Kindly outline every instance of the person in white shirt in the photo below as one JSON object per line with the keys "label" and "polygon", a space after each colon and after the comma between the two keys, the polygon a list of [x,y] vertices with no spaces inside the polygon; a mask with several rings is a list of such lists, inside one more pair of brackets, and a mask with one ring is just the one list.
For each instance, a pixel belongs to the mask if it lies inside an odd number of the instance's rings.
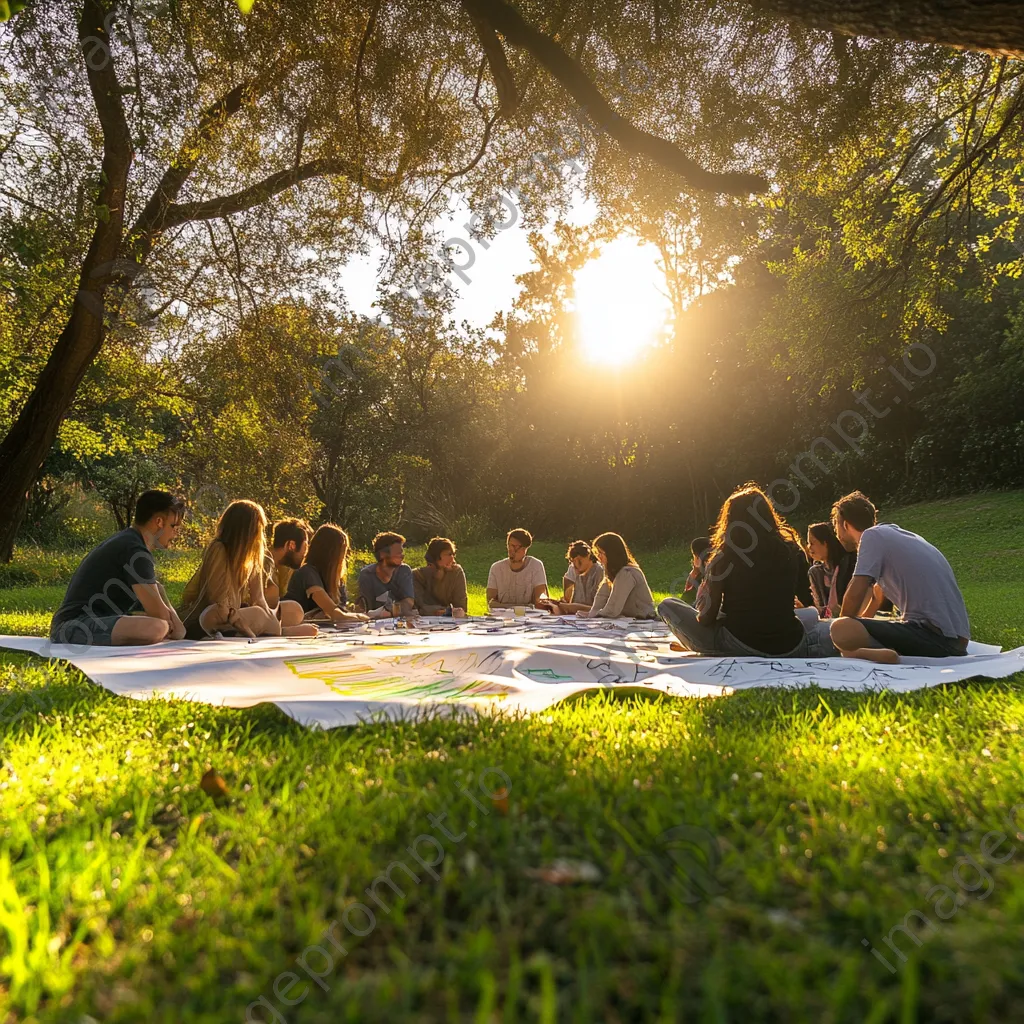
{"label": "person in white shirt", "polygon": [[605,578],[598,589],[592,607],[587,611],[578,612],[578,617],[599,618],[625,617],[645,619],[657,618],[653,597],[645,577],[621,536],[610,531],[594,539],[593,548],[604,571]]}
{"label": "person in white shirt", "polygon": [[507,544],[508,558],[496,562],[490,567],[486,590],[488,608],[525,606],[543,603],[547,592],[546,573],[542,562],[527,553],[533,541],[532,535],[526,529],[516,528],[507,533]]}

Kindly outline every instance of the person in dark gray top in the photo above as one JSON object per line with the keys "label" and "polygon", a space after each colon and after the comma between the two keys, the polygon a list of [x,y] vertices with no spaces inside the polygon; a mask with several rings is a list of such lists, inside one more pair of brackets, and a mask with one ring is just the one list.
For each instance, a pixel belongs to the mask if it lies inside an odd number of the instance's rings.
{"label": "person in dark gray top", "polygon": [[415,614],[415,595],[414,580],[411,568],[404,564],[404,537],[396,533],[383,532],[373,538],[373,550],[378,562],[362,569],[358,576],[359,603],[370,617],[377,617],[383,609],[385,615],[409,616]]}
{"label": "person in dark gray top", "polygon": [[77,646],[124,646],[147,645],[170,639],[184,639],[185,629],[156,578],[152,550],[169,546],[177,535],[184,513],[184,501],[166,492],[151,490],[143,493],[137,502],[133,525],[108,538],[89,553],[73,575],[61,604],[51,620],[50,636],[51,642]]}
{"label": "person in dark gray top", "polygon": [[[971,632],[965,603],[950,565],[940,551],[920,536],[892,524],[876,525],[876,508],[861,492],[852,492],[834,504],[831,517],[837,538],[847,550],[858,552],[853,574],[843,599],[840,616],[834,619],[830,628],[831,640],[844,656],[861,658],[882,663],[898,663],[901,656],[946,657],[965,655]],[[875,582],[900,611],[902,619],[895,621],[862,617],[865,610],[871,606]]]}

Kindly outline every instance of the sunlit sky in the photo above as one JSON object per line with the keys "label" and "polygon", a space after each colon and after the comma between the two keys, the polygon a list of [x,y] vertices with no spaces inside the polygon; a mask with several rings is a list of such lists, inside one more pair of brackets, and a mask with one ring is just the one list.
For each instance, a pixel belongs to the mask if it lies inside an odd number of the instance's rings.
{"label": "sunlit sky", "polygon": [[[620,238],[610,244],[577,275],[576,297],[584,354],[592,360],[610,365],[623,364],[654,338],[664,318],[666,303],[660,271],[656,268],[657,251],[652,245],[639,246],[634,238]],[[467,320],[473,327],[486,328],[497,312],[510,310],[519,289],[514,277],[530,269],[533,261],[526,230],[520,222],[489,240],[489,249],[475,244],[475,261],[465,271],[468,283],[451,274],[449,280],[459,288],[454,309],[455,320]],[[351,262],[341,276],[350,308],[363,315],[374,315],[379,250]],[[436,224],[444,237],[466,236],[464,226],[471,211],[463,204],[456,214]],[[578,197],[565,219],[578,226],[590,223],[597,214],[593,204]],[[461,249],[452,258],[460,267],[469,261]]]}

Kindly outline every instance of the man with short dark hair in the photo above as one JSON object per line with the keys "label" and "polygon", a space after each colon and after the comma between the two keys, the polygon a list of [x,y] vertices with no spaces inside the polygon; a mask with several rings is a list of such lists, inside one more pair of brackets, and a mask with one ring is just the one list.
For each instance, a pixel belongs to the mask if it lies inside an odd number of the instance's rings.
{"label": "man with short dark hair", "polygon": [[359,601],[365,612],[373,617],[392,615],[396,617],[413,615],[415,611],[414,584],[411,567],[404,564],[404,536],[393,532],[381,532],[373,538],[372,546],[377,562],[363,568],[358,577]]}
{"label": "man with short dark hair", "polygon": [[268,606],[272,609],[277,606],[281,598],[287,591],[292,573],[301,567],[312,531],[308,523],[299,519],[287,519],[276,522],[273,527],[272,542],[267,552],[264,592]]}
{"label": "man with short dark hair", "polygon": [[547,588],[545,570],[542,562],[527,553],[533,541],[531,533],[523,528],[515,528],[507,534],[507,544],[508,558],[493,563],[490,569],[487,582],[486,593],[489,608],[523,606],[545,604]]}
{"label": "man with short dark hair", "polygon": [[[901,656],[945,657],[965,655],[971,631],[965,604],[950,564],[940,551],[921,537],[892,524],[876,524],[876,508],[859,490],[839,499],[832,508],[832,522],[837,537],[846,550],[858,552],[853,574],[843,599],[840,616],[832,620],[830,630],[832,641],[844,656],[891,664],[898,663]],[[876,583],[900,610],[901,619],[896,621],[867,617]]]}
{"label": "man with short dark hair", "polygon": [[426,566],[413,570],[416,608],[421,615],[464,617],[468,607],[466,578],[464,570],[456,561],[456,546],[449,538],[434,537],[427,544],[425,556]]}
{"label": "man with short dark hair", "polygon": [[108,538],[87,555],[71,578],[63,601],[51,621],[50,638],[53,643],[87,646],[124,646],[149,645],[168,639],[184,639],[185,629],[157,580],[152,552],[156,549],[169,547],[178,534],[184,514],[184,501],[165,491],[147,490],[138,500],[132,525]]}

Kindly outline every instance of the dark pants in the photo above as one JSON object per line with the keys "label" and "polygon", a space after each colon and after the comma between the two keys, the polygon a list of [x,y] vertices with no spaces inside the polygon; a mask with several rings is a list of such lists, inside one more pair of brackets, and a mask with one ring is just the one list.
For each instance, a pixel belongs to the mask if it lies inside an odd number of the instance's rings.
{"label": "dark pants", "polygon": [[966,648],[957,637],[950,638],[922,622],[904,622],[873,618],[857,618],[872,639],[900,655],[937,658],[942,657],[957,657],[966,655]]}
{"label": "dark pants", "polygon": [[116,623],[122,616],[118,615],[106,616],[83,616],[78,618],[51,625],[50,640],[54,643],[85,647],[94,646],[112,646],[112,632]]}
{"label": "dark pants", "polygon": [[782,655],[765,653],[745,644],[733,635],[724,625],[707,626],[697,622],[697,612],[683,601],[675,598],[666,598],[658,607],[658,613],[684,647],[699,654],[715,656],[741,656],[767,658],[781,657],[811,659],[836,656],[838,652],[829,638],[827,621],[810,631],[806,630],[795,648]]}

